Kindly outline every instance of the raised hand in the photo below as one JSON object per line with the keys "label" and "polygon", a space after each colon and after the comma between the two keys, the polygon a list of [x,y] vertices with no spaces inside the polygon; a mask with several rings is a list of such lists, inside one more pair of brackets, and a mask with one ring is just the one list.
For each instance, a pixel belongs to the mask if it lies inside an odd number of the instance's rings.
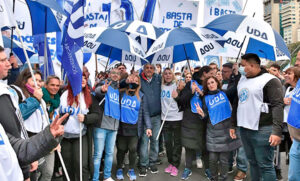
{"label": "raised hand", "polygon": [[134,81],[135,76],[132,74],[128,76],[126,80],[126,82],[127,84],[135,82]]}
{"label": "raised hand", "polygon": [[198,87],[194,90],[202,96],[205,94],[200,90],[201,89],[197,86]]}
{"label": "raised hand", "polygon": [[111,83],[111,80],[109,83],[106,79],[105,81],[105,83],[101,88],[101,92],[105,93],[106,91],[107,93],[108,88]]}
{"label": "raised hand", "polygon": [[50,131],[54,138],[57,138],[55,137],[60,136],[64,134],[64,126],[60,124],[62,124],[62,122],[70,115],[67,113],[65,114],[60,119],[58,114],[57,116],[56,116],[54,120],[51,124],[50,127]]}
{"label": "raised hand", "polygon": [[42,89],[40,88],[34,88],[33,96],[40,101],[42,99],[43,95]]}
{"label": "raised hand", "polygon": [[192,91],[193,95],[198,87],[194,81],[191,86]]}
{"label": "raised hand", "polygon": [[202,116],[203,117],[204,117],[204,113],[198,102],[196,104],[195,102],[196,109],[198,114]]}

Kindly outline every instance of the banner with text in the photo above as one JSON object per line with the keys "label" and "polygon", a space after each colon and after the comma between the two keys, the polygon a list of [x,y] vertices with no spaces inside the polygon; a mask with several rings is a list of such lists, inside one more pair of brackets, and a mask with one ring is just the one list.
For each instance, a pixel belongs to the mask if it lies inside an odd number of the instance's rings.
{"label": "banner with text", "polygon": [[243,0],[205,0],[204,4],[204,8],[203,25],[205,25],[216,18],[227,14],[242,14],[243,6]]}
{"label": "banner with text", "polygon": [[160,21],[157,26],[163,30],[164,31],[168,31],[174,28],[179,27],[196,27],[197,23],[199,4],[199,2],[190,2],[183,0],[162,0],[164,1],[160,1],[160,12],[159,10],[160,17]]}

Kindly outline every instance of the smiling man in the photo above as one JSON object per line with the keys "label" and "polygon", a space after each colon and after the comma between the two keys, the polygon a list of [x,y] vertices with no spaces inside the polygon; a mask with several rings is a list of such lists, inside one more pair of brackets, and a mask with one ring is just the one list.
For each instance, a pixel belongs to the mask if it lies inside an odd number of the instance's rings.
{"label": "smiling man", "polygon": [[[158,170],[156,166],[156,162],[158,157],[159,146],[159,142],[156,138],[158,134],[161,123],[161,101],[160,97],[161,91],[161,76],[155,73],[155,66],[151,64],[144,64],[143,71],[140,76],[141,78],[141,90],[144,94],[144,96],[147,100],[149,109],[152,128],[152,136],[149,138],[146,134],[142,135],[140,146],[140,169],[139,176],[143,177],[147,176],[147,168],[150,167],[151,173],[158,173]],[[150,141],[150,149],[148,153],[148,145]]]}
{"label": "smiling man", "polygon": [[52,120],[54,114],[54,110],[59,107],[60,103],[60,97],[58,93],[58,92],[60,88],[60,81],[59,77],[52,75],[53,76],[48,76],[47,81],[46,79],[45,87],[42,88],[43,94],[43,99],[45,102],[47,106],[47,112],[48,110],[50,120]]}

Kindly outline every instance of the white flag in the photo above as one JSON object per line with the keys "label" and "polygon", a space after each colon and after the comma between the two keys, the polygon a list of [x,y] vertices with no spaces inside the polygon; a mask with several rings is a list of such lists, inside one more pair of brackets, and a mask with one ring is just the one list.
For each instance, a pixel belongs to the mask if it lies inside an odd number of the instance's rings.
{"label": "white flag", "polygon": [[3,38],[2,39],[2,34],[0,34],[0,46],[4,47]]}
{"label": "white flag", "polygon": [[1,18],[0,24],[0,28],[7,26],[10,27],[15,26],[16,22],[13,17],[12,9],[9,8],[13,6],[10,6],[9,4],[10,2],[6,0],[0,0],[0,20]]}

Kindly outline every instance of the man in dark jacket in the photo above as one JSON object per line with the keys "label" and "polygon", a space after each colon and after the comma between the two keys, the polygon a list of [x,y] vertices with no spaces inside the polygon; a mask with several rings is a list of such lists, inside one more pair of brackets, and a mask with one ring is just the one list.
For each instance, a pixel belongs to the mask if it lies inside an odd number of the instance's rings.
{"label": "man in dark jacket", "polygon": [[233,106],[233,112],[236,112],[237,124],[240,128],[240,133],[247,158],[250,164],[251,178],[254,181],[259,180],[272,181],[276,180],[276,176],[273,162],[274,152],[274,146],[280,145],[283,119],[283,95],[280,81],[275,77],[260,67],[260,58],[255,54],[248,53],[242,56],[241,64],[245,71],[246,75],[241,77],[237,86],[238,96],[238,103]]}
{"label": "man in dark jacket", "polygon": [[[1,139],[0,141],[1,149],[0,153],[6,152],[6,154],[9,159],[1,160],[0,163],[0,168],[6,168],[6,170],[0,169],[0,176],[1,180],[23,180],[23,175],[21,172],[20,166],[29,164],[39,159],[47,154],[57,146],[59,142],[59,136],[63,135],[64,129],[61,124],[68,115],[66,114],[58,120],[58,116],[53,123],[38,134],[27,139],[18,138],[10,134],[5,132],[1,124],[0,125],[0,135]],[[10,148],[10,144],[13,149],[15,153],[12,152]],[[9,141],[9,144],[6,139],[6,134]],[[18,163],[14,162],[16,159]],[[2,147],[5,146],[5,148]]]}
{"label": "man in dark jacket", "polygon": [[[155,66],[150,64],[145,64],[143,70],[140,76],[141,78],[141,90],[144,94],[144,99],[146,99],[148,104],[149,109],[152,128],[152,135],[150,138],[144,133],[141,138],[140,145],[140,169],[139,176],[147,176],[147,168],[149,165],[152,173],[158,173],[158,170],[156,166],[156,162],[158,157],[159,146],[159,142],[156,138],[158,134],[161,123],[161,101],[160,97],[161,91],[161,76],[155,73]],[[150,153],[148,153],[148,144],[150,140]]]}
{"label": "man in dark jacket", "polygon": [[[0,84],[0,108],[3,113],[6,113],[0,115],[0,123],[3,127],[6,133],[11,135],[16,138],[26,138],[27,133],[26,130],[23,125],[23,119],[20,110],[18,106],[18,101],[13,99],[12,97],[13,97],[9,87],[6,85]],[[7,76],[8,72],[11,67],[11,66],[4,51],[3,47],[0,46],[0,79],[2,79]],[[23,176],[25,180],[29,178],[29,173],[30,167],[28,161],[26,164],[22,164],[20,165],[22,169],[23,175]],[[49,143],[45,141],[43,144],[47,144]],[[52,150],[48,150],[48,154],[50,151]]]}
{"label": "man in dark jacket", "polygon": [[[237,84],[241,76],[241,75],[238,71],[237,65],[232,63],[227,63],[223,65],[222,71],[222,75],[223,79],[222,86],[223,91],[225,92],[231,104],[233,104],[235,97],[237,94]],[[229,160],[229,173],[233,172],[233,165],[235,153],[237,154],[237,160],[236,158],[238,172],[234,178],[236,180],[242,180],[246,177],[246,173],[248,169],[248,163],[243,146],[242,146],[236,150],[232,152],[231,152]],[[237,131],[239,136],[240,135],[239,133],[239,128]]]}

